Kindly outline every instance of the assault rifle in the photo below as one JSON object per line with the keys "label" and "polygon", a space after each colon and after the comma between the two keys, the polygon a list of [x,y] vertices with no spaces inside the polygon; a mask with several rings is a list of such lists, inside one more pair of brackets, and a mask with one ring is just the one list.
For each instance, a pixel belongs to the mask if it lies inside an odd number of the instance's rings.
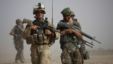
{"label": "assault rifle", "polygon": [[[74,26],[72,25],[67,25],[67,24],[62,22],[62,24],[61,28],[67,29],[71,28],[72,29],[78,29],[80,28],[75,25]],[[97,40],[93,37],[89,35],[82,31],[80,31],[82,35],[89,39],[98,43],[101,44],[101,42]],[[94,46],[93,43],[91,43],[85,40],[82,40],[86,43],[85,44],[91,47]]]}

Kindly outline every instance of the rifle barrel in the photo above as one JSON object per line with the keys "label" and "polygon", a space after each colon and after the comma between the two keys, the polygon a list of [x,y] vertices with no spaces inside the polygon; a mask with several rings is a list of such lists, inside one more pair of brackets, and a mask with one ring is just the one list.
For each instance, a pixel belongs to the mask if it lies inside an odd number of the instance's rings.
{"label": "rifle barrel", "polygon": [[84,42],[94,46],[94,44],[85,40],[83,40]]}
{"label": "rifle barrel", "polygon": [[101,42],[97,40],[93,37],[83,32],[81,32],[82,34],[83,35],[88,38],[100,44],[101,44]]}
{"label": "rifle barrel", "polygon": [[89,46],[89,47],[93,48],[93,46],[86,43],[85,45]]}
{"label": "rifle barrel", "polygon": [[94,39],[94,41],[95,41],[100,44],[101,44],[101,42],[97,40]]}

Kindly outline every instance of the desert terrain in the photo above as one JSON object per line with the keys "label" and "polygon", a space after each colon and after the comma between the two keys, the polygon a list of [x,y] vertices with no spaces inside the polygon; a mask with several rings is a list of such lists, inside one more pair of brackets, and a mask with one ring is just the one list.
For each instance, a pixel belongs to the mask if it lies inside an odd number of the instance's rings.
{"label": "desert terrain", "polygon": [[[90,53],[90,59],[89,60],[85,60],[85,64],[113,64],[113,50],[92,50],[94,51],[89,51]],[[13,59],[15,58],[9,55],[9,57],[5,57],[5,56],[3,57],[5,58],[1,57],[0,62],[0,64],[17,64],[13,62],[15,61]],[[60,54],[54,55],[53,53],[52,58],[52,64],[61,64],[60,58]],[[25,58],[26,60],[26,62],[21,64],[31,64],[30,57],[31,56]],[[22,63],[17,63],[20,64]],[[25,54],[25,56],[26,56],[26,55]]]}

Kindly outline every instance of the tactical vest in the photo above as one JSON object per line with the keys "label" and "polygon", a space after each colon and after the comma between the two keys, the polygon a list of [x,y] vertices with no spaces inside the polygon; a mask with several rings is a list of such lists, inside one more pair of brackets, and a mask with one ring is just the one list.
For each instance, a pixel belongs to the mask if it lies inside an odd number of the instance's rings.
{"label": "tactical vest", "polygon": [[41,21],[35,20],[34,19],[33,24],[38,26],[41,27],[36,30],[31,30],[31,35],[33,36],[34,44],[39,44],[40,45],[44,44],[48,44],[49,42],[46,35],[44,33],[44,29],[47,27],[48,23],[44,21],[46,20]]}
{"label": "tactical vest", "polygon": [[74,22],[73,22],[76,27],[78,27],[78,30],[81,30],[81,27],[77,19],[73,19]]}
{"label": "tactical vest", "polygon": [[[56,37],[54,28],[51,26],[49,26],[49,24],[47,20],[40,21],[36,20],[35,21],[34,19],[33,24],[41,27],[36,30],[31,30],[31,35],[33,36],[34,44],[40,44],[38,45],[49,44],[53,44],[55,41],[55,37]],[[54,35],[49,36],[45,34],[45,29],[49,29]]]}
{"label": "tactical vest", "polygon": [[[23,29],[19,28],[19,25],[18,27],[17,24],[14,29],[14,33],[17,35],[21,35],[22,34],[22,30]],[[21,27],[23,26],[20,26],[20,28]]]}
{"label": "tactical vest", "polygon": [[[76,46],[77,43],[75,42],[78,42],[78,38],[72,34],[67,34],[62,36],[61,36],[60,40],[61,48],[63,47],[65,43],[72,42],[74,42]],[[63,20],[61,20],[58,24],[57,29],[61,29],[59,30],[62,31],[71,27]],[[81,29],[77,26],[79,26],[77,22],[77,20],[73,20],[73,24],[72,24],[71,28],[76,30],[77,28],[78,30]]]}
{"label": "tactical vest", "polygon": [[[46,42],[47,45],[49,41],[49,44],[53,44],[55,41],[56,35],[55,34],[55,30],[52,26],[51,28],[47,20],[43,20],[43,22],[39,22],[38,20],[34,20],[31,24],[32,25],[28,25],[27,23],[26,29],[24,31],[23,36],[27,43],[28,44],[44,44]],[[44,29],[46,29],[46,28],[50,30],[50,31],[54,33],[54,34],[55,35],[50,38],[47,37],[44,33]],[[41,27],[36,30],[32,30],[31,27],[33,24],[36,25],[37,25]]]}
{"label": "tactical vest", "polygon": [[[17,26],[14,27],[14,31],[15,37],[14,35],[14,40],[17,40],[22,39],[22,33],[23,33],[22,29],[23,28],[19,28],[19,26],[15,25]],[[23,27],[21,25],[20,27]]]}

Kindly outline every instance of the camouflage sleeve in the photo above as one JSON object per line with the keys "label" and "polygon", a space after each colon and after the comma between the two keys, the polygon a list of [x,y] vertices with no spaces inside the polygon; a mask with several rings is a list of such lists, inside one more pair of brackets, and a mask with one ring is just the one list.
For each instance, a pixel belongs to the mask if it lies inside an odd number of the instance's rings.
{"label": "camouflage sleeve", "polygon": [[23,22],[23,23],[27,23],[27,25],[32,25],[32,20],[28,19],[25,19],[24,17]]}
{"label": "camouflage sleeve", "polygon": [[21,24],[21,25],[17,27],[23,32],[24,30],[23,24]]}
{"label": "camouflage sleeve", "polygon": [[13,36],[15,35],[15,31],[14,33],[15,29],[15,25],[11,30],[9,34]]}
{"label": "camouflage sleeve", "polygon": [[77,20],[78,27],[80,28],[81,31],[81,26],[79,22],[79,20]]}
{"label": "camouflage sleeve", "polygon": [[23,37],[26,38],[30,36],[31,32],[31,25],[33,24],[32,21],[33,20],[27,19],[24,18],[23,21],[23,23],[27,23],[27,24],[24,31],[23,32]]}
{"label": "camouflage sleeve", "polygon": [[26,41],[27,44],[29,44],[33,43],[33,38],[31,34],[31,26],[27,25],[23,33],[23,37]]}
{"label": "camouflage sleeve", "polygon": [[49,21],[47,21],[48,25],[49,26],[53,27],[52,23]]}
{"label": "camouflage sleeve", "polygon": [[56,27],[57,30],[61,30],[61,23],[60,21],[57,25],[57,29]]}
{"label": "camouflage sleeve", "polygon": [[58,22],[56,29],[59,30],[59,24]]}
{"label": "camouflage sleeve", "polygon": [[31,27],[27,25],[23,33],[23,36],[25,39],[30,36],[31,31]]}
{"label": "camouflage sleeve", "polygon": [[50,31],[55,32],[55,28],[54,25],[50,24],[52,23],[48,21],[48,27],[47,27]]}
{"label": "camouflage sleeve", "polygon": [[49,30],[52,32],[50,40],[50,42],[51,46],[54,42],[55,44],[55,40],[58,39],[58,35],[56,30],[54,26],[49,22],[48,21]]}

